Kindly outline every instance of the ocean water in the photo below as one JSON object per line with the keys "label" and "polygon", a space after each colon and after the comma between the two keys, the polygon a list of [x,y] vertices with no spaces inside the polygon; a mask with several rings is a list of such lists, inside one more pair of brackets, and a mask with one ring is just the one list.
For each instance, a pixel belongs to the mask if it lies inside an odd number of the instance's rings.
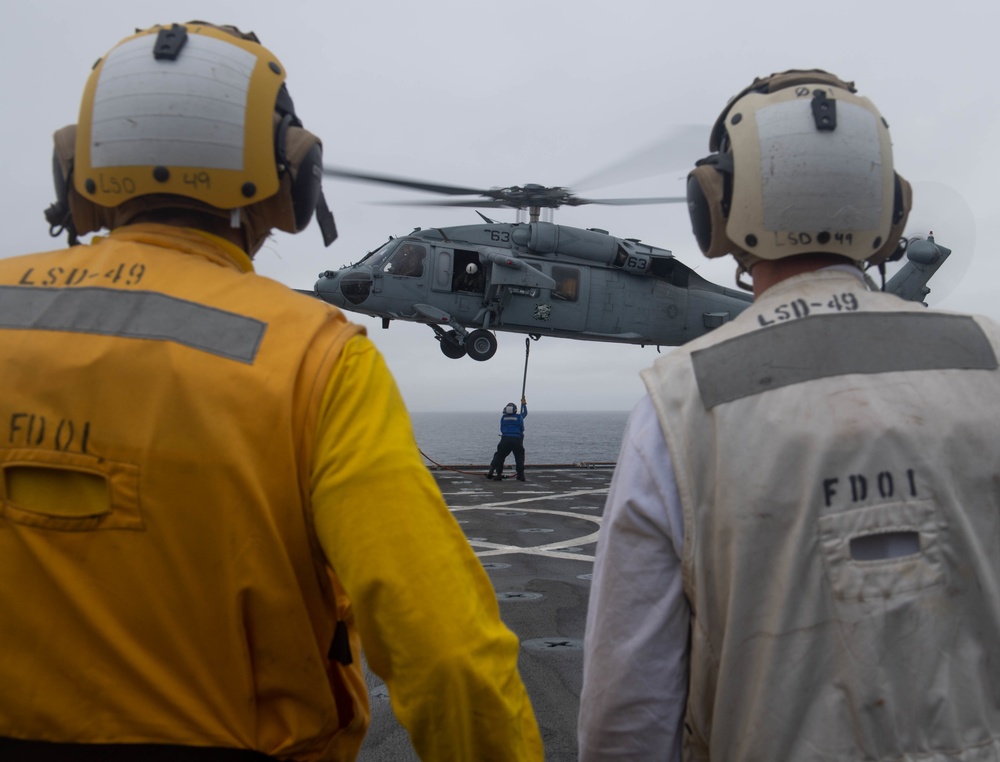
{"label": "ocean water", "polygon": [[[611,463],[616,462],[624,429],[629,413],[625,411],[606,411],[556,412],[530,410],[525,422],[526,465],[556,465],[586,463]],[[417,443],[429,465],[472,465],[489,464],[499,440],[500,411],[489,412],[411,413]],[[507,468],[513,470],[513,456],[507,456]]]}

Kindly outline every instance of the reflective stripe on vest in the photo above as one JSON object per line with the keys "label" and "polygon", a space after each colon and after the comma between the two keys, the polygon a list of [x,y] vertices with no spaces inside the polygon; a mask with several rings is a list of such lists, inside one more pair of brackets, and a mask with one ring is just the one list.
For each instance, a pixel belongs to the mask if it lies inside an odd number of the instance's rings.
{"label": "reflective stripe on vest", "polygon": [[0,328],[62,331],[144,339],[171,341],[201,351],[249,364],[253,362],[268,325],[258,320],[156,292],[128,291],[95,287],[60,289],[19,286],[0,286]]}
{"label": "reflective stripe on vest", "polygon": [[901,371],[944,369],[997,369],[997,357],[981,328],[969,316],[929,313],[860,313],[818,316],[795,320],[748,333],[692,353],[691,358],[701,397],[707,410],[720,404],[800,382],[856,373],[870,374]]}

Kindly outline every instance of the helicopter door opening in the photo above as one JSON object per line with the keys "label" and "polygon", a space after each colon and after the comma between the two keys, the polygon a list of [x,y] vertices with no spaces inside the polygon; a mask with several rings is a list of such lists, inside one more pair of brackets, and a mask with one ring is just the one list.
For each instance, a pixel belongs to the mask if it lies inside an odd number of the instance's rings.
{"label": "helicopter door opening", "polygon": [[486,275],[478,251],[454,249],[454,267],[452,277],[452,291],[481,294],[485,293],[486,283]]}

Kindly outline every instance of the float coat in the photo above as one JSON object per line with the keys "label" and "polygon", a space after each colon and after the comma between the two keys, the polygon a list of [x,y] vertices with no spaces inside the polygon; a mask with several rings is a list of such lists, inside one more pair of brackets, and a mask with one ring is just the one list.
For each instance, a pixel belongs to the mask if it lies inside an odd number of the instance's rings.
{"label": "float coat", "polygon": [[367,725],[368,708],[355,629],[336,625],[351,618],[313,533],[309,497],[315,424],[324,387],[346,341],[360,331],[337,311],[266,278],[249,277],[250,260],[232,246],[205,234],[157,225],[135,225],[95,243],[41,255],[0,260],[0,362],[8,390],[0,405],[3,515],[0,519],[0,578],[19,583],[0,585],[0,611],[18,611],[0,626],[0,736],[83,743],[133,742],[248,748],[298,759],[356,753]]}
{"label": "float coat", "polygon": [[734,321],[662,358],[643,373],[673,460],[683,511],[683,586],[691,607],[690,684],[685,721],[686,760],[822,759],[827,760],[979,760],[1000,757],[1000,468],[996,456],[1000,417],[999,330],[990,320],[940,313],[865,288],[855,275],[831,270],[797,276],[772,287]]}

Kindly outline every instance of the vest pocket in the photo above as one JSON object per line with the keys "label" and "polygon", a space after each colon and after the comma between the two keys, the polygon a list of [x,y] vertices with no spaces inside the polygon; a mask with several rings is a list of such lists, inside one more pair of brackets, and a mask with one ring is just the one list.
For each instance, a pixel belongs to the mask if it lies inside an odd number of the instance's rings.
{"label": "vest pocket", "polygon": [[894,596],[913,593],[943,584],[946,578],[941,553],[941,535],[945,528],[938,520],[931,500],[882,504],[823,516],[819,520],[819,541],[828,579],[834,598],[845,601],[868,602],[880,601],[884,603]]}
{"label": "vest pocket", "polygon": [[139,471],[137,466],[81,454],[46,450],[22,449],[0,449],[0,516],[16,524],[57,531],[92,531],[106,529],[144,529],[138,503]]}

